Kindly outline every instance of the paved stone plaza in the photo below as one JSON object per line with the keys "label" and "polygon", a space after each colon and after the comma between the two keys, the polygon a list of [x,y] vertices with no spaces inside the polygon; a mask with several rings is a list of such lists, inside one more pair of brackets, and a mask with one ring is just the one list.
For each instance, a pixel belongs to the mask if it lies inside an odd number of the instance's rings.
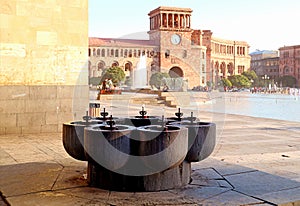
{"label": "paved stone plaza", "polygon": [[[62,144],[62,138],[60,133],[49,134],[5,135],[0,136],[0,189],[3,199],[0,205],[31,205],[118,205],[234,205],[300,205],[300,127],[299,122],[291,122],[234,115],[213,114],[202,111],[200,121],[212,121],[217,123],[217,144],[213,153],[210,157],[198,163],[192,163],[192,182],[184,188],[158,192],[139,192],[135,193],[110,191],[89,187],[86,182],[86,173],[87,163],[78,161],[70,157],[65,151]],[[115,114],[129,115],[120,104],[113,106]],[[138,112],[139,105],[131,105],[131,111]],[[161,108],[148,106],[151,111],[160,111]],[[165,108],[168,112],[172,113],[177,109]]]}

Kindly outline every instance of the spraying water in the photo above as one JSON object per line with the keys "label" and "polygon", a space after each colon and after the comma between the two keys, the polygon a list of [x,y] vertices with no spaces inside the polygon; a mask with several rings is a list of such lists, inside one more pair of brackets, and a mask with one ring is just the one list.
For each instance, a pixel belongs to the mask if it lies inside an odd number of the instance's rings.
{"label": "spraying water", "polygon": [[148,87],[147,86],[147,76],[146,59],[146,55],[141,55],[140,58],[139,63],[138,61],[137,67],[134,71],[133,85],[133,89],[134,88],[136,89],[141,88],[139,89]]}

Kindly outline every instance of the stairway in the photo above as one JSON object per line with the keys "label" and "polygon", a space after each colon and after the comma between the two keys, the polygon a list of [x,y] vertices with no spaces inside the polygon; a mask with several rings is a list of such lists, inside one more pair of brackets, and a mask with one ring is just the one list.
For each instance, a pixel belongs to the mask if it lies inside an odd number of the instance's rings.
{"label": "stairway", "polygon": [[168,106],[165,104],[165,100],[162,99],[156,96],[151,97],[133,98],[131,99],[131,103],[136,104],[141,104],[157,106]]}

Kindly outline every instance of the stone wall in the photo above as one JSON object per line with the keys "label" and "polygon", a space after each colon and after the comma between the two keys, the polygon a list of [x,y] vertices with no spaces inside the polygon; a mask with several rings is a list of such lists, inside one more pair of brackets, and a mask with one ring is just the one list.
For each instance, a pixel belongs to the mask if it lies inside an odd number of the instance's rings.
{"label": "stone wall", "polygon": [[0,40],[0,134],[20,133],[61,132],[62,123],[68,121],[81,118],[87,109],[89,100],[88,87],[88,72],[87,68],[88,54],[88,0],[74,0],[70,1],[66,0],[62,1],[52,0],[47,1],[41,0],[30,1],[16,0],[1,0],[0,17],[0,27],[1,31]]}

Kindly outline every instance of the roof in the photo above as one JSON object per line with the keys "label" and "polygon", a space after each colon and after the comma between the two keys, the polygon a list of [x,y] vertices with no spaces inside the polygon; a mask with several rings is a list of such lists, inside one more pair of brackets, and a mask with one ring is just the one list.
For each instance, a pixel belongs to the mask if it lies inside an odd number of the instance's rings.
{"label": "roof", "polygon": [[157,8],[151,11],[150,11],[148,15],[151,16],[153,14],[161,12],[159,11],[170,12],[179,12],[188,13],[192,13],[193,10],[189,8],[173,7],[163,6],[161,6]]}
{"label": "roof", "polygon": [[145,40],[129,39],[111,38],[103,38],[93,37],[89,37],[89,46],[122,46],[131,47],[152,46],[156,46],[153,40]]}
{"label": "roof", "polygon": [[285,50],[296,49],[300,48],[300,45],[294,45],[290,46],[284,46],[279,48],[279,50]]}
{"label": "roof", "polygon": [[267,54],[276,54],[279,52],[275,50],[257,50],[254,52],[250,53],[250,55]]}

